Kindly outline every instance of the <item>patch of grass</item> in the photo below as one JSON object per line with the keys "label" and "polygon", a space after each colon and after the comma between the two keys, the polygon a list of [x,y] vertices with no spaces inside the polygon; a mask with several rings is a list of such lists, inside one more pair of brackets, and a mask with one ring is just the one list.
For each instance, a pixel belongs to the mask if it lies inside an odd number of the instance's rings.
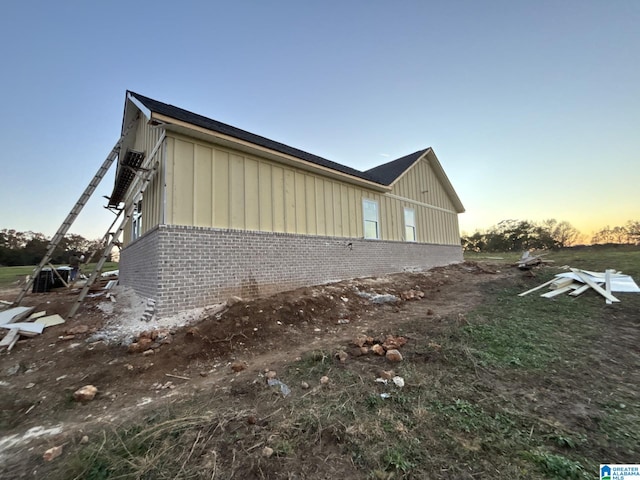
{"label": "patch of grass", "polygon": [[[492,296],[490,300],[469,315],[469,324],[463,328],[463,335],[472,351],[483,365],[515,367],[530,369],[546,369],[552,364],[563,361],[574,362],[580,359],[573,354],[587,345],[597,328],[588,319],[593,315],[594,299],[562,296],[551,301],[534,295],[522,297],[516,296],[521,290],[512,287],[498,290]],[[546,281],[540,278],[540,283]]]}
{"label": "patch of grass", "polygon": [[578,480],[592,478],[594,477],[586,471],[580,462],[570,460],[564,456],[550,453],[545,451],[536,451],[525,455],[537,464],[548,478],[555,479],[573,479]]}

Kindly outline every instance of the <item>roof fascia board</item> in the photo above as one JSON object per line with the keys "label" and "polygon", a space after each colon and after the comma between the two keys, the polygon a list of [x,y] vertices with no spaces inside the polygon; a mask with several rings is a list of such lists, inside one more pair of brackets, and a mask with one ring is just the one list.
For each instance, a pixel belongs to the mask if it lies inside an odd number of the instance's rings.
{"label": "roof fascia board", "polygon": [[152,116],[152,112],[130,92],[128,92],[127,95],[127,99],[133,103],[143,114],[147,119],[148,121],[151,120]]}
{"label": "roof fascia board", "polygon": [[465,209],[461,201],[437,157],[431,148],[425,153],[429,156],[428,160],[442,184],[445,190],[449,195],[458,213],[464,213]]}
{"label": "roof fascia board", "polygon": [[351,183],[363,186],[367,188],[381,192],[387,192],[391,190],[391,186],[387,186],[383,185],[357,177],[310,162],[257,145],[253,143],[201,127],[154,112],[151,112],[151,121],[162,122],[167,130],[171,130],[171,125],[194,131],[224,142],[235,144],[267,156],[272,158],[274,157],[281,160],[285,160],[283,163],[296,166],[305,170],[315,172]]}
{"label": "roof fascia board", "polygon": [[396,178],[390,185],[392,187],[419,162],[425,159],[429,162],[438,178],[442,184],[445,190],[450,197],[458,213],[462,213],[466,210],[446,174],[435,153],[430,146],[425,152],[412,163],[409,167],[405,169],[403,173]]}

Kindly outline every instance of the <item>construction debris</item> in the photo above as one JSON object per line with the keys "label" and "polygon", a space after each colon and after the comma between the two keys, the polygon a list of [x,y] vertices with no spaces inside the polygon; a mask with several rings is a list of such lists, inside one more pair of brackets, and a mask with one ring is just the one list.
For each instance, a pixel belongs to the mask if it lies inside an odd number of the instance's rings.
{"label": "construction debris", "polygon": [[640,289],[631,276],[622,274],[622,273],[608,268],[605,272],[595,272],[568,267],[570,271],[555,275],[555,278],[524,292],[520,293],[519,296],[524,296],[535,291],[548,287],[550,291],[539,295],[545,298],[552,298],[562,294],[567,293],[571,296],[578,296],[590,289],[593,290],[605,298],[607,304],[617,303],[621,301],[611,292],[639,293]]}
{"label": "construction debris", "polygon": [[32,313],[35,309],[35,307],[21,307],[19,306],[0,312],[0,325],[18,322]]}
{"label": "construction debris", "polygon": [[552,263],[554,262],[551,260],[546,260],[541,258],[549,253],[534,254],[529,251],[525,251],[517,262],[512,265],[517,267],[522,270],[528,270],[535,266],[543,264]]}

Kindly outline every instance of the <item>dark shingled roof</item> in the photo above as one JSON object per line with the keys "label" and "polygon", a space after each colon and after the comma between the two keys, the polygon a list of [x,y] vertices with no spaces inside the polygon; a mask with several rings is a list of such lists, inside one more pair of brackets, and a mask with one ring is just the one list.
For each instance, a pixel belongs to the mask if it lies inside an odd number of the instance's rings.
{"label": "dark shingled roof", "polygon": [[242,140],[285,154],[343,173],[374,182],[381,183],[372,178],[365,172],[360,171],[286,145],[209,118],[188,111],[144,96],[130,91],[128,92],[151,111],[163,115]]}
{"label": "dark shingled roof", "polygon": [[421,157],[428,149],[428,148],[416,152],[368,170],[364,172],[366,174],[375,182],[385,185],[390,185],[394,181]]}

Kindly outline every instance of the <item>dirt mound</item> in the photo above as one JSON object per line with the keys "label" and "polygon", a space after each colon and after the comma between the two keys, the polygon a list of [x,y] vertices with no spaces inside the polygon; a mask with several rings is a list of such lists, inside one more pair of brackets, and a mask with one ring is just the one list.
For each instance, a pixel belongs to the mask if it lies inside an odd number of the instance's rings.
{"label": "dirt mound", "polygon": [[[443,316],[471,308],[482,299],[475,284],[492,278],[485,268],[466,263],[419,273],[405,273],[375,278],[366,278],[298,289],[251,301],[235,299],[224,309],[198,309],[173,318],[147,322],[141,320],[145,302],[126,289],[115,289],[116,303],[102,295],[86,299],[77,317],[63,324],[47,328],[42,335],[19,342],[9,355],[2,355],[0,367],[0,427],[13,448],[19,448],[29,440],[22,436],[31,429],[43,433],[40,439],[61,441],[63,437],[86,428],[86,423],[119,421],[130,415],[138,415],[141,408],[207,386],[233,382],[232,362],[243,362],[249,375],[300,357],[305,352],[316,349],[343,347],[359,334],[364,333],[384,340],[389,334],[396,334],[394,324],[408,308],[436,330]],[[65,316],[76,296],[73,292],[56,291],[45,294],[28,295],[23,304]],[[130,353],[126,346],[144,331],[151,332],[161,329],[170,332],[170,338],[136,353]],[[80,405],[73,401],[73,392],[87,384],[95,385],[99,392],[93,401]],[[394,301],[377,303],[371,299],[378,295],[393,297]],[[79,326],[88,327],[75,330],[83,333],[67,335]],[[0,298],[12,300],[13,296],[0,294]]]}

